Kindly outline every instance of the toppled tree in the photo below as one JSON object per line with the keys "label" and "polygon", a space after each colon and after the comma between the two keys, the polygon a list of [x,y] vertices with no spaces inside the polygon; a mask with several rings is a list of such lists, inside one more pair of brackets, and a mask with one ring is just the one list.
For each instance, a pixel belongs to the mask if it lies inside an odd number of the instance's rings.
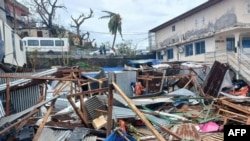
{"label": "toppled tree", "polygon": [[50,36],[54,36],[58,33],[56,33],[56,29],[54,27],[53,20],[55,16],[56,12],[56,10],[61,8],[65,8],[66,7],[62,5],[58,5],[58,0],[34,0],[34,6],[35,10],[39,15],[41,19],[43,24],[48,28]]}
{"label": "toppled tree", "polygon": [[122,39],[122,26],[121,28],[122,23],[121,20],[122,20],[120,15],[109,11],[102,11],[104,12],[108,14],[108,15],[100,17],[101,19],[105,18],[109,18],[110,19],[108,25],[109,30],[114,37],[113,40],[112,47],[111,47],[114,52],[115,52],[115,48],[114,47],[116,39],[117,33],[118,31],[120,34]]}
{"label": "toppled tree", "polygon": [[[91,8],[90,11],[90,12],[88,16],[84,16],[86,15],[82,13],[82,14],[77,17],[79,18],[73,18],[75,17],[71,16],[72,21],[73,19],[74,25],[70,25],[75,28],[76,28],[76,32],[80,42],[80,45],[82,45],[82,43],[83,37],[87,34],[82,34],[82,37],[81,34],[80,27],[84,22],[86,20],[92,17],[93,17],[93,12]],[[87,33],[89,37],[89,33],[87,31]]]}

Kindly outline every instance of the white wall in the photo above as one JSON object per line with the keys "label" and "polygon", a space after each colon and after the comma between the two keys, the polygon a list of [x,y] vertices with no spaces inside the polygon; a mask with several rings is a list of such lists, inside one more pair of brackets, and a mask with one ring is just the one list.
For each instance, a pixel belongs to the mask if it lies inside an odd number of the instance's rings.
{"label": "white wall", "polygon": [[[195,43],[201,41],[205,41],[205,49],[206,53],[209,52],[214,52],[215,50],[215,38],[213,37],[209,38],[207,38],[205,39],[192,42],[191,42],[193,45],[193,55],[191,56],[185,56],[185,45],[180,46],[182,47],[184,51],[181,53],[179,53],[179,60],[184,61],[205,61],[205,54],[195,54]],[[178,50],[175,51],[178,52]],[[190,44],[189,42],[188,44]]]}
{"label": "white wall", "polygon": [[238,22],[241,23],[250,23],[250,0],[233,0],[236,2],[234,2],[236,7],[236,11],[238,19]]}
{"label": "white wall", "polygon": [[[19,66],[23,66],[26,61],[26,56],[25,49],[21,50],[20,47],[20,37],[16,34],[14,34],[14,40],[12,35],[12,31],[14,31],[6,24],[4,24],[4,32],[5,30],[4,37],[5,55],[4,62],[10,64],[16,65]],[[16,54],[16,60],[14,57],[14,51]],[[15,42],[13,46],[13,40]]]}
{"label": "white wall", "polygon": [[[201,11],[193,15],[179,21],[174,24],[175,26],[176,31],[172,32],[172,25],[169,26],[163,29],[156,32],[156,41],[158,46],[167,39],[170,38],[170,39],[176,36],[180,38],[189,31],[194,33],[194,35],[199,35],[199,33],[197,30],[201,29],[205,29],[210,30],[209,27],[211,24],[214,28],[215,23],[219,26],[223,26],[222,25],[229,22],[233,22],[233,16],[229,14],[233,14],[239,11],[238,9],[243,9],[238,7],[244,5],[244,1],[247,1],[245,0],[225,0],[221,2],[215,5]],[[236,15],[238,19],[239,14],[237,13]],[[191,38],[191,36],[189,36],[185,38]],[[248,19],[250,22],[250,17]]]}

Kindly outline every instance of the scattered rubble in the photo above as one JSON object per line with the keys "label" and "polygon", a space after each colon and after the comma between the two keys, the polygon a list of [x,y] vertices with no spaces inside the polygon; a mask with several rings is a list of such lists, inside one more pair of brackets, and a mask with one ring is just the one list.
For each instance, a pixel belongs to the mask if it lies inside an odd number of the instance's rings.
{"label": "scattered rubble", "polygon": [[[200,63],[173,62],[169,64],[159,65],[157,67],[143,66],[137,69],[133,69],[110,73],[102,71],[93,73],[89,73],[76,67],[70,68],[63,68],[53,69],[38,73],[32,74],[0,74],[1,81],[0,88],[1,92],[0,103],[0,140],[8,140],[12,139],[19,140],[47,141],[62,140],[72,141],[79,140],[104,140],[108,141],[115,140],[157,140],[161,141],[170,140],[191,140],[200,141],[217,140],[215,141],[223,140],[223,126],[227,124],[250,124],[249,86],[245,83],[241,82],[233,83],[230,76],[228,66],[219,62],[215,62],[212,66],[208,64]],[[144,88],[142,94],[137,95],[134,88],[135,82],[140,82]],[[22,93],[22,97],[18,96],[18,92]]]}

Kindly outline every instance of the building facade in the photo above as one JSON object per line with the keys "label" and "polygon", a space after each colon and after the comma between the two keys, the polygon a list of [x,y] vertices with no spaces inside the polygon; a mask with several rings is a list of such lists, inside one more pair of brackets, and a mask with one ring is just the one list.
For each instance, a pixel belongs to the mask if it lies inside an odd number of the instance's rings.
{"label": "building facade", "polygon": [[8,23],[13,29],[17,29],[25,27],[28,21],[29,9],[22,4],[15,0],[4,0],[5,2],[5,8],[6,18]]}
{"label": "building facade", "polygon": [[22,28],[18,30],[20,31],[18,31],[20,36],[23,38],[26,37],[49,37],[50,33],[49,35],[49,30],[45,27],[30,27],[28,28]]}
{"label": "building facade", "polygon": [[214,57],[213,55],[217,54],[217,57],[224,57],[218,53],[231,53],[236,56],[240,54],[246,55],[250,54],[250,0],[208,0],[208,1],[190,10],[183,14],[178,16],[173,19],[166,22],[154,28],[149,31],[150,42],[151,51],[157,52],[156,58],[166,61],[205,61]]}

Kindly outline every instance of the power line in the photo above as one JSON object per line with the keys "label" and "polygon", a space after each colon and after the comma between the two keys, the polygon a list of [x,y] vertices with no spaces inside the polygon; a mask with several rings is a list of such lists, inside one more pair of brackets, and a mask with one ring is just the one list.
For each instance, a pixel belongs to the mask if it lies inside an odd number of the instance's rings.
{"label": "power line", "polygon": [[[142,33],[138,32],[137,33],[135,32],[131,33],[133,32],[129,33],[122,33],[122,35],[145,35],[149,34],[145,32],[140,32]],[[112,33],[106,32],[95,31],[85,30],[80,30],[83,31],[92,33],[103,34],[110,34]]]}

